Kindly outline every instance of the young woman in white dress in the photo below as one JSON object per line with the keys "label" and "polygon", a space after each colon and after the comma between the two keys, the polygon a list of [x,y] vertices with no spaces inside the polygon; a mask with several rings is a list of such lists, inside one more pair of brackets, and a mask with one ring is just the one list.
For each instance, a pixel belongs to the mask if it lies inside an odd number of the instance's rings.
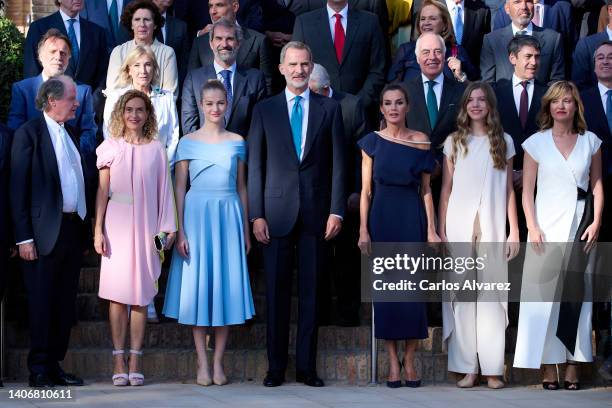
{"label": "young woman in white dress", "polygon": [[[564,387],[571,390],[579,389],[577,362],[592,362],[591,326],[592,302],[582,302],[574,350],[569,350],[557,336],[558,322],[565,317],[559,315],[560,302],[553,302],[552,296],[537,302],[532,293],[545,293],[548,287],[553,292],[558,283],[559,272],[563,267],[565,254],[552,250],[556,243],[574,241],[585,210],[584,192],[590,189],[593,195],[593,220],[578,239],[592,243],[598,239],[603,205],[603,190],[601,176],[601,142],[593,132],[587,131],[583,113],[584,108],[576,86],[569,81],[558,81],[552,85],[542,99],[541,111],[538,118],[541,130],[527,139],[522,145],[524,149],[523,190],[522,200],[528,228],[528,240],[535,245],[528,246],[523,273],[521,301],[519,318],[514,367],[537,369],[544,365],[543,388],[551,390],[559,388],[555,364],[567,363]],[[537,185],[537,194],[534,202],[534,191]]]}
{"label": "young woman in white dress", "polygon": [[[457,121],[458,130],[449,136],[444,143],[443,177],[439,209],[439,235],[444,241],[452,243],[473,243],[473,246],[450,244],[458,251],[479,252],[478,243],[511,243],[506,246],[488,245],[486,251],[490,258],[492,248],[497,259],[494,270],[484,270],[484,274],[502,273],[501,279],[505,280],[507,273],[505,266],[506,259],[514,257],[518,251],[519,236],[515,196],[512,181],[512,163],[515,153],[513,141],[509,135],[504,133],[497,110],[496,98],[489,84],[482,82],[473,82],[467,87],[462,99]],[[462,388],[475,386],[480,368],[489,388],[498,389],[505,385],[499,377],[503,375],[504,367],[505,331],[507,324],[507,303],[504,297],[499,297],[499,301],[455,302],[445,302],[443,306],[443,334],[448,346],[448,370],[466,375],[456,385]],[[510,226],[510,234],[506,238],[506,218]],[[489,281],[489,276],[480,276]]]}

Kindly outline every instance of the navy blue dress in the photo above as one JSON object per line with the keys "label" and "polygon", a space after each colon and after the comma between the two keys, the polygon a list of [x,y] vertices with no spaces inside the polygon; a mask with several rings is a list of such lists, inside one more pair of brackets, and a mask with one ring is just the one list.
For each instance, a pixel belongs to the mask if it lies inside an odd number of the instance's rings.
{"label": "navy blue dress", "polygon": [[[433,170],[435,163],[432,151],[392,142],[372,132],[361,139],[358,143],[362,150],[373,159],[373,195],[369,217],[369,231],[372,242],[427,242],[427,220],[423,201],[420,194],[421,176],[424,172],[429,173]],[[421,302],[374,302],[375,320],[375,338],[392,340],[409,339],[423,339],[428,338],[426,304]]]}

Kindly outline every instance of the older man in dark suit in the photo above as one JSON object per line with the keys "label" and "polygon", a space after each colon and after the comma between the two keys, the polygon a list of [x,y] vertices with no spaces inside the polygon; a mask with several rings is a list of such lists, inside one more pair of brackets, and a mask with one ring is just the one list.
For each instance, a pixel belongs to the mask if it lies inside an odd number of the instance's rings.
{"label": "older man in dark suit", "polygon": [[612,0],[607,0],[608,24],[606,29],[602,32],[591,35],[581,39],[577,44],[573,54],[572,79],[581,89],[596,86],[598,82],[594,68],[595,64],[593,59],[595,51],[604,41],[612,40]]}
{"label": "older man in dark suit", "polygon": [[37,98],[37,106],[43,111],[43,115],[29,121],[17,130],[12,145],[10,187],[11,208],[14,225],[15,237],[22,263],[24,281],[28,299],[30,331],[30,351],[28,356],[29,384],[34,387],[51,387],[55,385],[83,385],[82,380],[62,370],[59,363],[64,359],[68,346],[71,327],[75,320],[75,305],[83,245],[82,230],[87,211],[86,207],[85,170],[79,150],[78,135],[66,122],[73,118],[78,105],[76,85],[68,76],[60,76],[46,81],[40,88]]}
{"label": "older man in dark suit", "polygon": [[371,13],[353,9],[349,7],[348,0],[327,0],[327,7],[306,13],[297,17],[293,33],[293,40],[304,42],[312,48],[314,61],[324,66],[330,75],[332,87],[337,90],[354,94],[360,98],[365,109],[372,113],[377,109],[378,95],[385,82],[386,57],[385,52],[385,38],[375,15]]}
{"label": "older man in dark suit", "polygon": [[287,83],[286,91],[262,101],[255,106],[248,140],[249,146],[248,179],[249,215],[253,222],[253,232],[258,242],[263,243],[264,267],[266,278],[266,296],[268,371],[263,384],[269,387],[280,386],[284,381],[288,360],[289,330],[293,262],[293,254],[297,253],[298,305],[298,325],[296,341],[296,380],[310,386],[320,387],[325,384],[316,374],[317,324],[317,289],[320,276],[324,270],[327,241],[335,237],[340,231],[344,214],[345,150],[344,132],[340,105],[332,99],[315,94],[308,89],[308,81],[312,66],[312,55],[308,46],[298,42],[288,42],[282,50],[280,69]]}
{"label": "older man in dark suit", "polygon": [[219,79],[226,87],[231,106],[227,111],[226,124],[226,129],[246,137],[250,125],[253,106],[266,95],[266,88],[263,74],[257,69],[239,67],[236,62],[236,57],[241,46],[242,30],[237,24],[225,19],[221,19],[213,24],[213,28],[208,37],[210,38],[209,46],[214,56],[213,62],[208,65],[191,71],[187,76],[183,89],[181,115],[182,126],[184,133],[194,132],[204,124],[204,116],[201,104],[201,90],[209,79]]}
{"label": "older man in dark suit", "polygon": [[444,40],[439,35],[431,33],[423,33],[417,41],[416,48],[417,60],[421,69],[421,75],[403,83],[410,95],[410,109],[407,115],[407,123],[409,128],[422,132],[428,135],[433,147],[437,148],[437,154],[441,155],[441,145],[449,134],[456,130],[456,120],[459,107],[459,102],[465,88],[463,84],[448,78],[443,75],[445,48]]}
{"label": "older man in dark suit", "polygon": [[59,7],[58,11],[46,17],[32,23],[28,30],[24,52],[24,78],[39,75],[43,68],[38,58],[38,47],[40,40],[47,31],[52,28],[57,29],[69,39],[72,51],[71,59],[65,73],[77,81],[88,85],[94,90],[101,86],[105,80],[109,54],[104,30],[97,25],[78,16],[85,2],[75,2],[71,0],[56,0],[55,4]]}
{"label": "older man in dark suit", "polygon": [[[270,58],[268,44],[264,35],[248,28],[242,28],[243,37],[239,51],[236,58],[237,66],[244,68],[255,68],[261,70],[266,80],[268,91],[272,88],[272,80],[273,62]],[[189,58],[189,71],[212,64],[214,56],[209,44],[210,40],[209,33],[206,32],[195,39]],[[224,18],[232,22],[236,22],[236,14],[239,9],[239,4],[238,0],[208,0],[211,19],[215,22],[222,18]]]}
{"label": "older man in dark suit", "polygon": [[[504,130],[512,137],[516,153],[513,163],[513,182],[518,196],[522,195],[522,183],[523,155],[522,143],[530,136],[538,131],[537,118],[541,104],[541,100],[547,89],[546,84],[541,84],[536,80],[539,67],[541,51],[539,43],[535,37],[522,35],[514,37],[508,45],[508,58],[514,69],[512,79],[505,79],[496,83],[494,88],[498,102],[498,108]],[[522,241],[527,240],[527,229],[525,217],[519,205],[519,233]]]}
{"label": "older man in dark suit", "polygon": [[539,82],[545,84],[565,78],[564,48],[562,39],[560,34],[550,29],[540,28],[532,23],[534,8],[534,0],[507,0],[505,6],[506,11],[512,19],[512,24],[485,35],[482,47],[480,65],[482,80],[490,82],[495,82],[505,79],[511,79],[514,70],[507,56],[506,48],[512,38],[516,35],[530,35],[536,38],[540,44],[541,53],[539,70],[536,77]]}
{"label": "older man in dark suit", "polygon": [[335,290],[337,297],[337,320],[332,323],[342,326],[358,326],[360,322],[359,316],[360,298],[360,252],[355,243],[358,239],[359,219],[359,194],[361,190],[361,151],[357,144],[358,140],[365,135],[367,127],[365,112],[358,97],[332,89],[329,75],[324,67],[319,64],[315,64],[310,78],[309,87],[312,92],[334,99],[339,102],[341,107],[347,147],[345,160],[347,168],[345,182],[347,193],[347,209],[340,234],[332,242],[333,248],[329,265],[330,272],[322,277],[320,286],[320,299],[319,322],[324,323],[330,322],[331,282],[329,278],[333,278]]}

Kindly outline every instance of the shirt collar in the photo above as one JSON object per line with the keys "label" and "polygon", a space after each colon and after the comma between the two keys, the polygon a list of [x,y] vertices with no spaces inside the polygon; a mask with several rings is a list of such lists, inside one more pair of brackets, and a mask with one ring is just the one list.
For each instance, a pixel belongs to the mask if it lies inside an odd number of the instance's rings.
{"label": "shirt collar", "polygon": [[449,11],[453,11],[456,6],[460,6],[463,11],[464,9],[464,0],[462,0],[458,3],[457,3],[453,0],[446,0],[446,4]]}
{"label": "shirt collar", "polygon": [[533,31],[533,24],[531,21],[526,28],[521,30],[513,24],[515,23],[511,23],[511,28],[514,36],[519,31],[525,31],[526,33],[526,35],[532,35]]}
{"label": "shirt collar", "polygon": [[[62,18],[65,23],[69,21],[68,20],[72,18],[65,13],[64,14],[63,10],[59,9],[59,12]],[[76,20],[76,24],[80,22],[80,17],[78,13],[77,14],[74,18]]]}
{"label": "shirt collar", "polygon": [[[442,84],[444,80],[444,76],[442,71],[437,77],[433,79],[437,84]],[[422,77],[423,84],[426,84],[430,79],[427,77],[422,73],[421,75]]]}
{"label": "shirt collar", "polygon": [[330,84],[329,89],[329,93],[328,97],[330,97],[330,99],[333,95],[333,89]]}
{"label": "shirt collar", "polygon": [[600,82],[598,82],[598,86],[599,92],[602,98],[608,91],[610,89],[608,88]]}
{"label": "shirt collar", "polygon": [[232,72],[232,77],[235,73],[236,69],[237,66],[235,61],[229,68],[225,68],[220,65],[215,61],[213,59],[213,64],[216,74],[219,75],[221,71],[226,70],[226,69]]}
{"label": "shirt collar", "polygon": [[[333,16],[337,13],[328,5],[325,7],[327,8],[328,18],[334,22],[335,24],[335,17]],[[343,21],[347,22],[348,8],[348,2],[347,4],[339,13],[342,17]]]}
{"label": "shirt collar", "polygon": [[63,123],[61,124],[52,119],[51,117],[47,115],[47,113],[43,111],[43,115],[48,128],[55,132],[61,132],[61,128],[63,128]]}
{"label": "shirt collar", "polygon": [[[288,102],[292,101],[297,95],[293,94],[288,88],[285,88],[285,94],[287,103]],[[304,100],[305,101],[309,100],[310,92],[309,88],[305,88],[307,89],[301,94],[298,96],[301,96]]]}
{"label": "shirt collar", "polygon": [[[523,80],[517,77],[513,72],[512,81],[513,88],[520,84]],[[534,81],[533,79],[526,81],[531,85],[532,85]]]}

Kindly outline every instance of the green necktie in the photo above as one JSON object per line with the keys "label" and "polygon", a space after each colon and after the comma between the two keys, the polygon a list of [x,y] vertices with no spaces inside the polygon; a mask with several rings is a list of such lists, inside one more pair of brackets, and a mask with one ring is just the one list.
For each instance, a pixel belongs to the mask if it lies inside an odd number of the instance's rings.
{"label": "green necktie", "polygon": [[435,126],[437,121],[438,112],[437,99],[433,89],[434,85],[437,85],[436,81],[430,80],[428,82],[427,80],[428,88],[426,99],[427,109],[431,127],[432,131]]}

